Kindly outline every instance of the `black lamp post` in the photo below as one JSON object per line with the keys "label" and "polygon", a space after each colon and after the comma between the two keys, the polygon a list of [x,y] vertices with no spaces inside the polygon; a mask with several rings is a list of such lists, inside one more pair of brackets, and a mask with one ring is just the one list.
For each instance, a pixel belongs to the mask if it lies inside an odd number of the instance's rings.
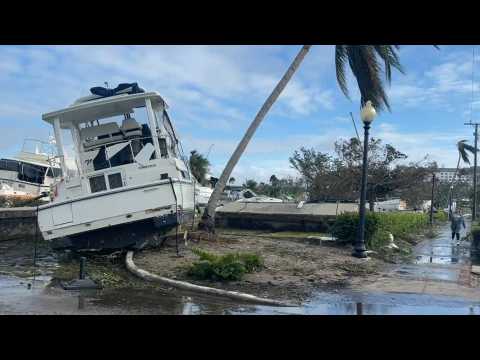
{"label": "black lamp post", "polygon": [[372,105],[371,101],[367,101],[361,112],[361,119],[364,124],[364,142],[362,171],[360,203],[359,208],[359,227],[357,239],[354,245],[354,250],[352,255],[359,258],[366,258],[367,256],[365,244],[365,221],[366,203],[367,181],[368,157],[368,153],[369,133],[370,125],[376,115],[376,111]]}

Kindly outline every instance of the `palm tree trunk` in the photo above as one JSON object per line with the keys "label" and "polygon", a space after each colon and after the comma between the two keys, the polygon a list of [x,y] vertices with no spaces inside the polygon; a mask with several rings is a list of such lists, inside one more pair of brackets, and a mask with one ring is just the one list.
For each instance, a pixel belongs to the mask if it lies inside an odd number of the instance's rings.
{"label": "palm tree trunk", "polygon": [[209,200],[201,221],[200,227],[210,231],[214,231],[214,223],[215,209],[219,199],[234,168],[238,162],[255,132],[292,77],[309,51],[312,45],[304,45],[280,81],[276,86],[261,108],[253,121],[247,130],[243,138],[238,145],[222,173]]}

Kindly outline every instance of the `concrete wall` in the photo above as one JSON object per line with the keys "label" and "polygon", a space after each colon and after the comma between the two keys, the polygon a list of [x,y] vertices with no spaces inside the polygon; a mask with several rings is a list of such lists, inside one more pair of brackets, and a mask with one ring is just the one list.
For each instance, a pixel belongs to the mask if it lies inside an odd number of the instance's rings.
{"label": "concrete wall", "polygon": [[[36,208],[31,208],[24,207],[20,208],[4,208],[0,209],[0,241],[19,239],[33,238],[35,235],[35,230],[37,225],[36,212]],[[41,239],[41,235],[39,232],[38,235]]]}
{"label": "concrete wall", "polygon": [[216,222],[218,227],[225,227],[251,229],[261,229],[277,231],[307,231],[326,232],[335,220],[337,214],[358,211],[358,204],[332,204],[328,203],[318,204],[305,204],[299,208],[295,203],[237,203],[235,202],[216,209]]}

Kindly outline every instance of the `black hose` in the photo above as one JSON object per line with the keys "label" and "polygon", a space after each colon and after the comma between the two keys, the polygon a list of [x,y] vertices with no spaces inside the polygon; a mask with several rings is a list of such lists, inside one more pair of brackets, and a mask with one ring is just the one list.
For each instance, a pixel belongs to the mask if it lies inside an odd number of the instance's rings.
{"label": "black hose", "polygon": [[35,284],[36,272],[36,265],[37,251],[38,231],[38,217],[39,205],[37,205],[36,208],[35,226],[34,245],[33,264],[33,284]]}
{"label": "black hose", "polygon": [[178,242],[178,202],[172,179],[173,178],[169,177],[170,183],[175,200],[176,210],[176,239],[175,237],[176,243],[176,250],[177,256],[179,255]]}

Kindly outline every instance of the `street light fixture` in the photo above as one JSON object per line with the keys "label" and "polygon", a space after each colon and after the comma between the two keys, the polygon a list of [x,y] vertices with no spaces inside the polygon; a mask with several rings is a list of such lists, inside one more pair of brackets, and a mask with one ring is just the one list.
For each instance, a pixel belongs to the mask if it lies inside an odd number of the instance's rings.
{"label": "street light fixture", "polygon": [[369,132],[370,126],[377,114],[375,109],[372,105],[371,101],[367,101],[361,112],[361,119],[364,124],[364,142],[362,171],[361,188],[361,193],[359,209],[359,229],[357,239],[354,245],[354,250],[352,255],[359,258],[367,258],[365,243],[365,222],[366,200],[366,194],[368,159],[368,154]]}

